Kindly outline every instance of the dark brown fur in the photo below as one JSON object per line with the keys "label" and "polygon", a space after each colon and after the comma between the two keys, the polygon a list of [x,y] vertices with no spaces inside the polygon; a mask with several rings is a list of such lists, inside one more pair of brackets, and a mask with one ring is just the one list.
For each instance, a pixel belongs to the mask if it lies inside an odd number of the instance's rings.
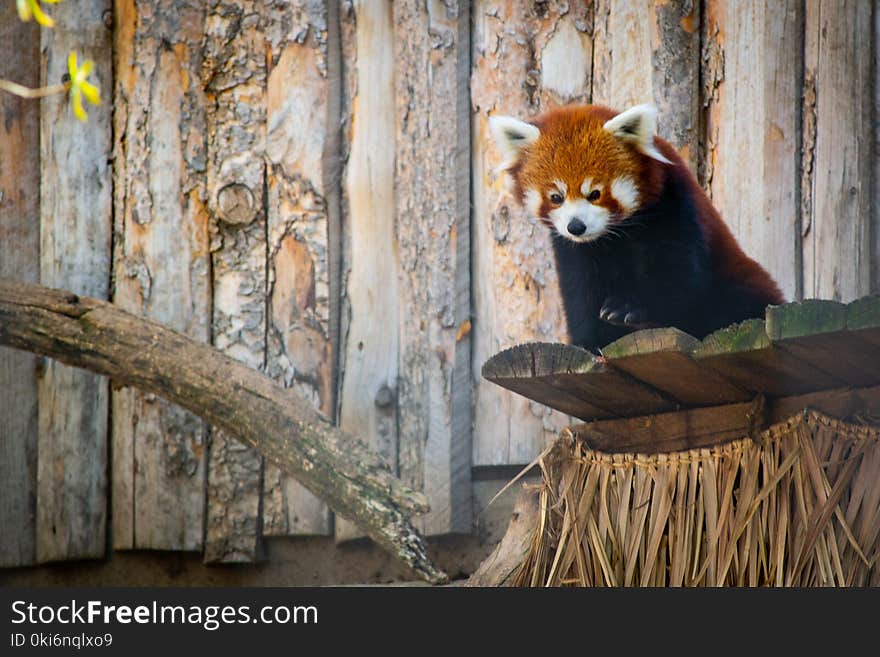
{"label": "dark brown fur", "polygon": [[[645,325],[673,325],[700,337],[722,326],[751,317],[763,317],[763,307],[784,302],[782,293],[770,275],[744,252],[674,147],[657,136],[653,145],[671,164],[656,160],[602,127],[618,113],[611,109],[596,105],[563,107],[546,113],[531,121],[542,131],[538,140],[524,148],[518,160],[508,170],[513,180],[515,194],[522,203],[529,188],[543,192],[557,179],[566,183],[570,196],[581,197],[580,184],[588,176],[605,188],[596,203],[611,212],[616,235],[578,244],[554,234],[554,246],[571,338],[575,342],[593,348],[622,333],[595,325],[598,316],[620,320],[609,322],[623,327],[623,332]],[[638,209],[628,214],[608,192],[613,181],[624,175],[635,181],[638,192]],[[538,217],[546,224],[551,205],[544,194]]]}

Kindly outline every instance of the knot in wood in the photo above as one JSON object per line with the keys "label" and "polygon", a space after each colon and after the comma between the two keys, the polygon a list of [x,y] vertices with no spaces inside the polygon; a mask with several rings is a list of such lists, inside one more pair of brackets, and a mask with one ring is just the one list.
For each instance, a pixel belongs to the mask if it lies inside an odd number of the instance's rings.
{"label": "knot in wood", "polygon": [[374,402],[377,408],[388,408],[393,404],[395,395],[388,385],[383,384],[377,392]]}
{"label": "knot in wood", "polygon": [[247,186],[237,183],[232,183],[221,188],[217,195],[217,206],[219,218],[228,224],[243,225],[251,223],[256,217],[257,212],[254,203],[254,195]]}

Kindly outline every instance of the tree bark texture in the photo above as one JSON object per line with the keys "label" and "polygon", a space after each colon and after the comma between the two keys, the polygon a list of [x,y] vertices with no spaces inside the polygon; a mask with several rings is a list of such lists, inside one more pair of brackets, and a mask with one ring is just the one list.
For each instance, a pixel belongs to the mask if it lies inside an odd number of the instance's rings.
{"label": "tree bark texture", "polygon": [[424,495],[404,485],[389,472],[388,464],[352,435],[336,429],[305,400],[272,382],[268,377],[208,346],[162,325],[136,317],[108,303],[60,291],[5,280],[0,283],[0,344],[31,351],[113,378],[115,386],[133,386],[149,395],[161,396],[234,435],[300,481],[338,513],[352,520],[370,537],[412,567],[423,578],[434,583],[445,581],[445,574],[431,563],[421,538],[407,518],[412,514],[429,510]]}
{"label": "tree bark texture", "polygon": [[[204,3],[195,1],[158,0],[142,4],[127,0],[116,0],[115,179],[114,302],[123,309],[163,323],[204,343],[211,340],[211,265],[206,184],[206,99],[200,81],[203,56],[202,39],[206,28]],[[203,542],[207,426],[200,418],[146,391],[128,389],[115,392],[112,405],[113,465],[113,546],[117,549],[201,550]]]}
{"label": "tree bark texture", "polygon": [[[265,179],[261,155],[265,139],[265,78],[262,3],[219,0],[208,5],[207,35],[204,41],[201,84],[207,95],[207,160],[206,183],[211,236],[212,278],[212,331],[214,345],[254,369],[264,369],[266,334],[266,217],[262,202]],[[257,558],[260,518],[260,498],[263,464],[259,453],[218,429],[212,428],[207,453],[207,477],[204,558],[206,562],[250,562]]]}
{"label": "tree bark texture", "polygon": [[[334,418],[336,355],[337,294],[339,249],[336,243],[339,217],[338,182],[339,65],[336,4],[308,3],[301,9],[294,3],[285,2],[275,4],[266,24],[267,69],[266,166],[268,312],[266,370],[276,380],[293,389],[329,418]],[[328,535],[333,530],[328,506],[270,463],[266,465],[263,488],[263,535]]]}

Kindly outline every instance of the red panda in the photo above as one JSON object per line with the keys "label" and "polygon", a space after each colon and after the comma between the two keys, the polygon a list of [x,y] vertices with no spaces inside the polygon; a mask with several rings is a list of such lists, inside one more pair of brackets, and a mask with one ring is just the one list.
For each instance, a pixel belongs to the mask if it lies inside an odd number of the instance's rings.
{"label": "red panda", "polygon": [[657,111],[650,105],[639,105],[620,113],[599,105],[577,105],[551,110],[527,122],[510,117],[490,117],[490,130],[505,160],[502,166],[512,178],[515,197],[535,217],[550,229],[569,339],[574,344],[596,351],[610,342],[638,328],[672,326],[700,339],[716,329],[750,318],[763,318],[766,305],[784,303],[783,295],[771,276],[744,252],[674,147],[655,134]]}

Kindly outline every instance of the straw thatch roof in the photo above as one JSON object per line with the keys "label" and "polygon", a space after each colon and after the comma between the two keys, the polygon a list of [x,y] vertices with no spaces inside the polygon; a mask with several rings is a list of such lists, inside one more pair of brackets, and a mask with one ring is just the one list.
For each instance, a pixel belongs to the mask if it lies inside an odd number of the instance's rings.
{"label": "straw thatch roof", "polygon": [[880,577],[880,427],[866,422],[843,422],[814,411],[805,411],[754,436],[707,448],[648,455],[603,453],[591,449],[568,429],[539,462],[543,473],[536,530],[525,558],[512,580],[515,585],[664,586],[772,585],[776,586],[879,585]]}

